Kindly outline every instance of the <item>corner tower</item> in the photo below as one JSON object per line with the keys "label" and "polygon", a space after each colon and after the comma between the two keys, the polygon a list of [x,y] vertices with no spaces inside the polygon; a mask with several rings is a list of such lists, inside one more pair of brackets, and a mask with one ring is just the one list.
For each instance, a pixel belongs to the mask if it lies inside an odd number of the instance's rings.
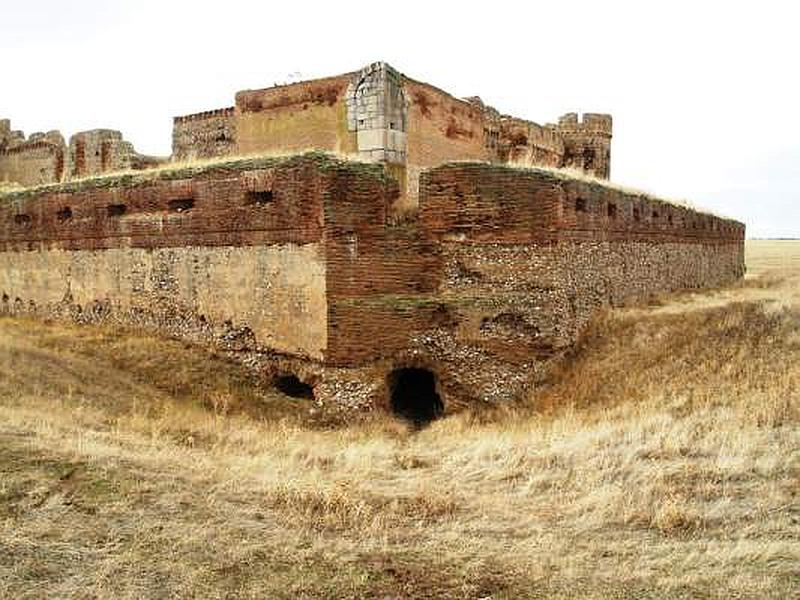
{"label": "corner tower", "polygon": [[347,90],[347,115],[348,131],[356,133],[358,154],[363,158],[397,164],[404,164],[406,160],[406,134],[408,114],[408,107],[404,89],[403,76],[385,62],[377,62],[365,67],[354,77]]}
{"label": "corner tower", "polygon": [[564,153],[562,167],[578,169],[602,179],[610,179],[610,150],[612,134],[612,117],[608,114],[584,113],[581,121],[576,113],[568,113],[560,117],[556,129],[560,133],[564,143]]}

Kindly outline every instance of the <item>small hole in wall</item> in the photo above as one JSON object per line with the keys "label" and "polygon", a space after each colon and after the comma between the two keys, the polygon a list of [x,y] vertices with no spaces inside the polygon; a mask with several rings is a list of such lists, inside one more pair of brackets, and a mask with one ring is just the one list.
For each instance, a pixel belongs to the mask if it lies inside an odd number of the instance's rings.
{"label": "small hole in wall", "polygon": [[176,199],[169,201],[168,205],[170,211],[177,212],[185,212],[191,210],[195,206],[195,202],[194,198],[182,198],[180,199]]}
{"label": "small hole in wall", "polygon": [[633,219],[636,221],[640,221],[641,217],[640,209],[638,207],[634,207],[633,210]]}
{"label": "small hole in wall", "polygon": [[32,221],[31,216],[27,214],[16,214],[14,217],[14,223],[18,226],[25,227],[30,225]]}
{"label": "small hole in wall", "polygon": [[669,226],[673,224],[673,217],[670,213],[667,218]]}
{"label": "small hole in wall", "polygon": [[107,206],[107,215],[110,217],[119,217],[124,215],[127,211],[126,205],[122,204],[112,204]]}
{"label": "small hole in wall", "polygon": [[587,205],[587,200],[584,198],[577,198],[575,201],[575,211],[578,212],[587,212],[588,208]]}
{"label": "small hole in wall", "polygon": [[295,374],[287,374],[276,377],[273,381],[274,387],[284,394],[294,398],[309,399],[314,400],[314,392],[312,386],[302,381]]}
{"label": "small hole in wall", "polygon": [[615,219],[617,215],[617,207],[614,203],[609,203],[607,207],[607,216],[612,219]]}
{"label": "small hole in wall", "polygon": [[71,219],[73,215],[72,211],[70,207],[65,207],[59,210],[58,210],[56,214],[58,221],[63,222],[67,221]]}
{"label": "small hole in wall", "polygon": [[659,214],[657,211],[653,211],[652,214],[652,218],[653,220],[657,220],[659,218]]}
{"label": "small hole in wall", "polygon": [[246,205],[253,206],[266,206],[274,201],[274,195],[272,190],[266,190],[262,191],[253,191],[247,192],[245,201]]}
{"label": "small hole in wall", "polygon": [[444,411],[444,405],[437,390],[435,374],[431,371],[423,368],[398,368],[387,376],[387,383],[392,411],[398,416],[410,422],[416,426],[421,427],[441,416]]}

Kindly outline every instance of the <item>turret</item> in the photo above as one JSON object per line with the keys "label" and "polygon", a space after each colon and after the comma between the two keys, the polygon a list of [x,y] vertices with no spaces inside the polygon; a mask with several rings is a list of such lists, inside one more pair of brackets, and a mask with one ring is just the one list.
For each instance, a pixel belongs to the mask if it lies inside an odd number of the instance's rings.
{"label": "turret", "polygon": [[11,136],[11,124],[9,119],[0,119],[0,153],[4,150]]}
{"label": "turret", "polygon": [[602,179],[608,179],[610,175],[610,149],[612,134],[612,116],[607,114],[585,113],[581,121],[576,113],[568,113],[560,117],[556,130],[561,134],[565,149],[562,167],[578,169]]}

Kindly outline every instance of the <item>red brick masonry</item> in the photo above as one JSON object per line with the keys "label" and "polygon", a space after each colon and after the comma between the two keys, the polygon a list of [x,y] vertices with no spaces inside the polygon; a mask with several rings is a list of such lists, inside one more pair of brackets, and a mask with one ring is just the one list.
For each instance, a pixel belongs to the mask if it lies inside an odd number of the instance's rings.
{"label": "red brick masonry", "polygon": [[[432,370],[447,410],[469,402],[499,402],[524,394],[544,369],[548,359],[569,347],[596,309],[677,289],[719,286],[743,276],[744,225],[597,183],[568,179],[544,170],[524,170],[481,163],[447,164],[421,174],[419,212],[398,224],[390,215],[399,187],[380,166],[341,161],[320,153],[292,157],[233,160],[208,167],[110,177],[8,193],[0,199],[0,291],[4,313],[31,312],[83,321],[108,319],[154,327],[167,333],[221,344],[269,373],[291,371],[315,386],[317,400],[332,406],[376,406],[386,402],[386,375],[397,367],[418,366]],[[191,290],[212,287],[219,302],[234,310],[252,294],[272,293],[271,318],[291,328],[298,318],[322,322],[319,335],[310,331],[297,351],[287,351],[278,326],[261,340],[250,309],[218,323],[199,310]],[[279,250],[297,257],[303,247],[315,249],[291,264],[304,273],[287,273],[254,260],[251,273],[245,263],[232,274],[205,266],[215,249]],[[110,278],[103,295],[79,307],[75,297],[99,276]],[[308,315],[309,298],[322,294],[327,315]],[[101,274],[85,266],[103,264]],[[323,348],[318,355],[301,348]],[[324,275],[314,279],[318,264]]]}

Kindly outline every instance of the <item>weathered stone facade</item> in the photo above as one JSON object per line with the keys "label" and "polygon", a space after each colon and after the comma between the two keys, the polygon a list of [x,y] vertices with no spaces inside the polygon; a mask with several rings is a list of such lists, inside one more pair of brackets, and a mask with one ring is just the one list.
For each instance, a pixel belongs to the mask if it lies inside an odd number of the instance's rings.
{"label": "weathered stone facade", "polygon": [[234,109],[232,107],[174,118],[172,157],[175,161],[189,161],[229,155],[235,152],[235,132]]}
{"label": "weathered stone facade", "polygon": [[[527,394],[551,358],[570,346],[596,309],[667,291],[721,285],[742,277],[744,225],[595,182],[576,180],[548,171],[479,163],[452,163],[424,170],[419,178],[419,212],[404,221],[393,218],[402,186],[381,165],[344,161],[314,152],[293,157],[236,159],[195,167],[97,179],[7,193],[0,203],[0,310],[5,313],[25,312],[85,321],[109,320],[155,328],[170,334],[218,344],[269,377],[290,374],[313,386],[317,401],[329,407],[392,407],[402,413],[397,389],[425,372],[436,389],[419,392],[453,410],[468,403],[497,402]],[[375,120],[373,130],[394,131]],[[381,102],[366,101],[367,114]],[[267,100],[257,93],[247,105]],[[305,88],[296,98],[314,96]],[[314,119],[330,116],[323,108]],[[413,120],[406,125],[410,141]]]}
{"label": "weathered stone facade", "polygon": [[60,131],[35,133],[26,138],[23,132],[10,130],[10,120],[0,120],[0,182],[7,182],[27,186],[61,182],[115,171],[138,170],[150,168],[167,161],[137,153],[130,142],[125,141],[119,131],[102,129],[80,132],[72,136],[68,147]]}
{"label": "weathered stone facade", "polygon": [[477,98],[459,99],[433,86],[413,80],[380,61],[355,72],[327,78],[236,93],[236,107],[175,118],[173,134],[173,158],[177,159],[272,152],[292,153],[313,150],[325,150],[383,163],[400,184],[400,194],[392,211],[399,212],[417,208],[419,177],[422,170],[455,160],[481,160],[530,166],[571,167],[602,179],[609,177],[612,124],[610,115],[585,114],[582,121],[573,113],[562,116],[557,124],[539,125],[530,121],[501,114]]}

